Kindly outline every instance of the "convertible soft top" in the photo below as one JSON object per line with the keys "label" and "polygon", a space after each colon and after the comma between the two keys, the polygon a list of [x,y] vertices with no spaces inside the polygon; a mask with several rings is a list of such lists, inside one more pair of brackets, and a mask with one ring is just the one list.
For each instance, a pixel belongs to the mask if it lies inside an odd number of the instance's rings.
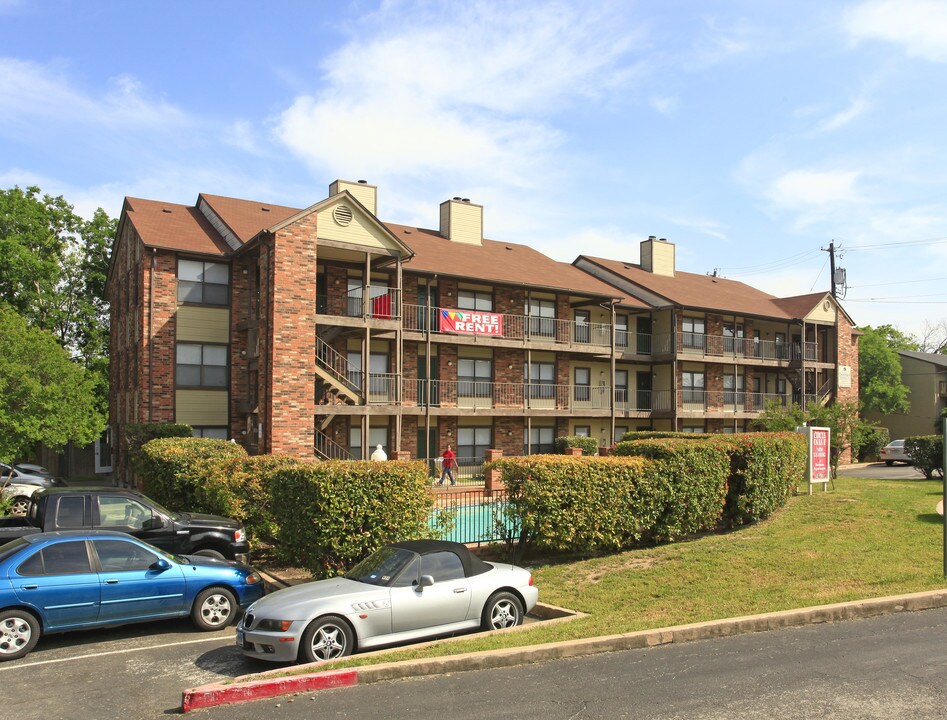
{"label": "convertible soft top", "polygon": [[438,552],[452,552],[459,558],[464,568],[466,578],[485,573],[493,568],[488,564],[472,553],[464,544],[449,541],[437,540],[409,540],[390,544],[394,547],[404,549],[422,555]]}

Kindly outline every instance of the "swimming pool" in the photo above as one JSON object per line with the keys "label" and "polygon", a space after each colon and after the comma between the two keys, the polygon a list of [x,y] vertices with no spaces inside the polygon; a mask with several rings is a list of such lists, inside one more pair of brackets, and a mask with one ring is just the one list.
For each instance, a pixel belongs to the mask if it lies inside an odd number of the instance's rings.
{"label": "swimming pool", "polygon": [[501,541],[514,534],[518,534],[518,523],[505,512],[508,504],[502,500],[469,504],[461,503],[450,503],[437,509],[432,514],[428,525],[433,529],[438,529],[437,514],[440,510],[450,512],[453,517],[453,524],[449,531],[442,535],[441,539],[464,543],[473,543]]}

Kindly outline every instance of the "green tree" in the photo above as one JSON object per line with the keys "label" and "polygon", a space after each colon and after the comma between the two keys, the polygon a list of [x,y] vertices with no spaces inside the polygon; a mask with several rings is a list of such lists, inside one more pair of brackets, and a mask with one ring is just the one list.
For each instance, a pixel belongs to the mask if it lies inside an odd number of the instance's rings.
{"label": "green tree", "polygon": [[95,379],[82,365],[71,360],[68,354],[51,333],[31,326],[10,307],[0,307],[0,459],[9,462],[28,453],[38,442],[54,449],[61,448],[71,441],[84,445],[93,441],[106,425],[105,416],[97,406],[94,393]]}
{"label": "green tree", "polygon": [[804,425],[809,417],[802,408],[796,403],[785,405],[778,400],[772,400],[767,402],[763,411],[751,424],[754,429],[766,432],[791,432]]}
{"label": "green tree", "polygon": [[882,414],[895,413],[906,413],[910,411],[909,388],[901,382],[901,363],[898,350],[917,350],[917,344],[913,339],[889,325],[883,325],[876,328],[868,326],[860,329],[863,334],[859,340],[859,384],[861,408],[862,412],[876,411]]}

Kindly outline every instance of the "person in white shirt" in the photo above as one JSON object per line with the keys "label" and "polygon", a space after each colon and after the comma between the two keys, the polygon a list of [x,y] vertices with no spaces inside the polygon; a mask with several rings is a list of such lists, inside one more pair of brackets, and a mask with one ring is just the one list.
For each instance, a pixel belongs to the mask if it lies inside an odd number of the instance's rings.
{"label": "person in white shirt", "polygon": [[388,459],[386,454],[381,444],[377,444],[376,448],[372,454],[370,459],[373,461],[385,461]]}

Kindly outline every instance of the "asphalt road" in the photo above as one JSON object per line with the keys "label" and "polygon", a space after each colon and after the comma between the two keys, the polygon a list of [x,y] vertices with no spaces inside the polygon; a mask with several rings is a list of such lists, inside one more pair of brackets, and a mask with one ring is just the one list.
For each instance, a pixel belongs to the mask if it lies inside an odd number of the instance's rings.
{"label": "asphalt road", "polygon": [[488,720],[492,718],[540,718],[544,720],[587,720],[595,718],[625,718],[638,720],[811,719],[827,720],[944,718],[947,714],[947,608],[594,656],[501,670],[476,671],[340,689],[191,712],[196,720],[278,720],[383,717],[387,719],[449,718],[453,720]]}
{"label": "asphalt road", "polygon": [[877,463],[865,463],[840,467],[837,474],[842,477],[856,477],[872,479],[904,479],[923,480],[924,476],[913,467],[902,463],[897,463],[890,467],[886,466],[882,461]]}
{"label": "asphalt road", "polygon": [[3,690],[3,717],[12,720],[144,720],[179,713],[182,689],[271,668],[243,657],[234,645],[234,628],[206,634],[195,630],[188,620],[123,626],[117,629],[76,632],[43,638],[35,650],[20,660],[0,664],[0,686]]}

